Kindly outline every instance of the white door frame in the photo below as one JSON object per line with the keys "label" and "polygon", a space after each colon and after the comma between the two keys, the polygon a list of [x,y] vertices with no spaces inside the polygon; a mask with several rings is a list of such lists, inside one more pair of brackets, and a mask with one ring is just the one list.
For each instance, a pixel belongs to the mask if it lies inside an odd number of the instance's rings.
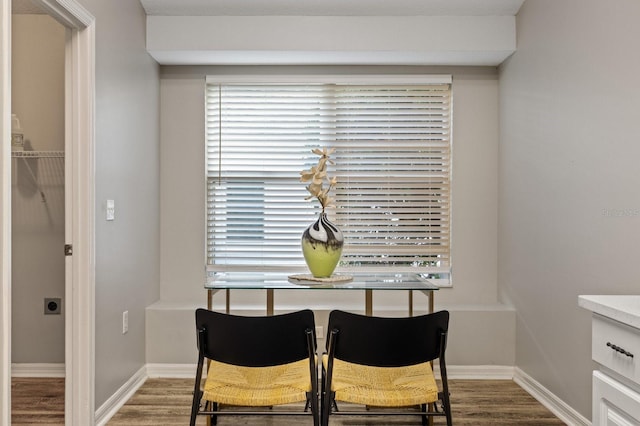
{"label": "white door frame", "polygon": [[[93,425],[95,412],[94,354],[95,346],[94,332],[95,290],[95,182],[94,171],[95,119],[95,21],[93,16],[74,0],[33,0],[67,29],[65,53],[65,244],[72,244],[73,254],[65,259],[65,425]],[[2,200],[0,230],[2,257],[0,261],[1,294],[0,309],[0,327],[2,331],[0,357],[0,424],[10,424],[10,394],[11,372],[10,345],[11,321],[11,235],[10,171],[11,47],[11,0],[0,0],[1,45],[0,70],[0,131],[3,139],[0,154],[0,196]]]}
{"label": "white door frame", "polygon": [[11,90],[11,0],[0,0],[0,64],[0,190],[0,250],[1,254],[0,263],[0,425],[11,425],[11,401],[10,397],[11,381],[11,241],[11,196],[10,192],[11,178],[10,162]]}

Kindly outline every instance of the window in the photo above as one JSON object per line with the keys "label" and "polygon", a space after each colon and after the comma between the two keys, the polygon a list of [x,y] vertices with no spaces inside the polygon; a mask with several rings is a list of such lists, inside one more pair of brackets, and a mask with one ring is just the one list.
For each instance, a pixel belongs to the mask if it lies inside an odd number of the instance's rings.
{"label": "window", "polygon": [[207,187],[207,269],[212,270],[280,270],[293,271],[305,268],[300,245],[301,233],[315,220],[319,210],[318,201],[305,199],[308,194],[298,172],[315,164],[318,157],[310,151],[318,147],[335,147],[335,165],[330,166],[330,173],[338,177],[338,186],[334,194],[336,208],[327,209],[329,217],[343,230],[345,244],[339,268],[380,268],[449,274],[450,269],[451,77],[434,76],[427,79],[405,78],[340,81],[230,83],[209,77],[206,85]]}

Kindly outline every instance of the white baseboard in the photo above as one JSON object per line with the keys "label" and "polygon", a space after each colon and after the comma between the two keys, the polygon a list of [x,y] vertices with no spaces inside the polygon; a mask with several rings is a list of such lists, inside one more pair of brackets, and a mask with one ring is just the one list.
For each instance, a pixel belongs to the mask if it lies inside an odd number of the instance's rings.
{"label": "white baseboard", "polygon": [[[480,366],[447,366],[448,378],[452,380],[457,379],[473,379],[496,380],[512,380],[514,376],[514,366],[506,366],[482,365]],[[196,370],[196,364],[172,364],[159,363],[155,364],[147,364],[147,374],[149,378],[193,378]],[[439,368],[436,361],[434,371],[439,375]]]}
{"label": "white baseboard", "polygon": [[98,426],[104,426],[135,393],[144,383],[147,378],[146,366],[139,370],[120,388],[103,404],[95,411],[95,424]]}
{"label": "white baseboard", "polygon": [[570,426],[592,426],[591,422],[534,379],[519,368],[515,368],[514,381],[560,419]]}
{"label": "white baseboard", "polygon": [[40,377],[65,378],[65,363],[12,363],[11,368],[11,377]]}
{"label": "white baseboard", "polygon": [[176,364],[158,363],[156,364],[147,364],[147,376],[150,378],[192,378],[195,376],[196,368],[196,364]]}
{"label": "white baseboard", "polygon": [[[447,376],[449,380],[512,380],[514,376],[514,366],[480,365],[476,366],[458,365],[447,365]],[[436,361],[434,368],[434,371],[438,376],[439,372],[439,368]]]}

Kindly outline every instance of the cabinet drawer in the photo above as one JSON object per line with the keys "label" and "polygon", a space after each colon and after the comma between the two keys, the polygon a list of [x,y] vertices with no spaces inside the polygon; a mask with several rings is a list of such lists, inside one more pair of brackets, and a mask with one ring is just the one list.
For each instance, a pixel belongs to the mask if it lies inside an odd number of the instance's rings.
{"label": "cabinet drawer", "polygon": [[592,354],[593,360],[610,369],[635,382],[640,383],[640,371],[638,367],[640,360],[640,330],[634,328],[602,316],[594,315],[592,322]]}

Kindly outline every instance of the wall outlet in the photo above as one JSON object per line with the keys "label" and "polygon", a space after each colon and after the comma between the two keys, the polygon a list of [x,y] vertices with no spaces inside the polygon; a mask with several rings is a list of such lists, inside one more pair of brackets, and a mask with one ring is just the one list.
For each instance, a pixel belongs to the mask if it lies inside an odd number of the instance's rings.
{"label": "wall outlet", "polygon": [[47,315],[56,315],[61,314],[61,299],[59,298],[45,298],[44,301],[44,314]]}
{"label": "wall outlet", "polygon": [[128,311],[124,311],[122,315],[122,334],[126,334],[128,331]]}
{"label": "wall outlet", "polygon": [[315,329],[316,337],[320,339],[320,338],[324,338],[324,335],[323,326],[316,326]]}

